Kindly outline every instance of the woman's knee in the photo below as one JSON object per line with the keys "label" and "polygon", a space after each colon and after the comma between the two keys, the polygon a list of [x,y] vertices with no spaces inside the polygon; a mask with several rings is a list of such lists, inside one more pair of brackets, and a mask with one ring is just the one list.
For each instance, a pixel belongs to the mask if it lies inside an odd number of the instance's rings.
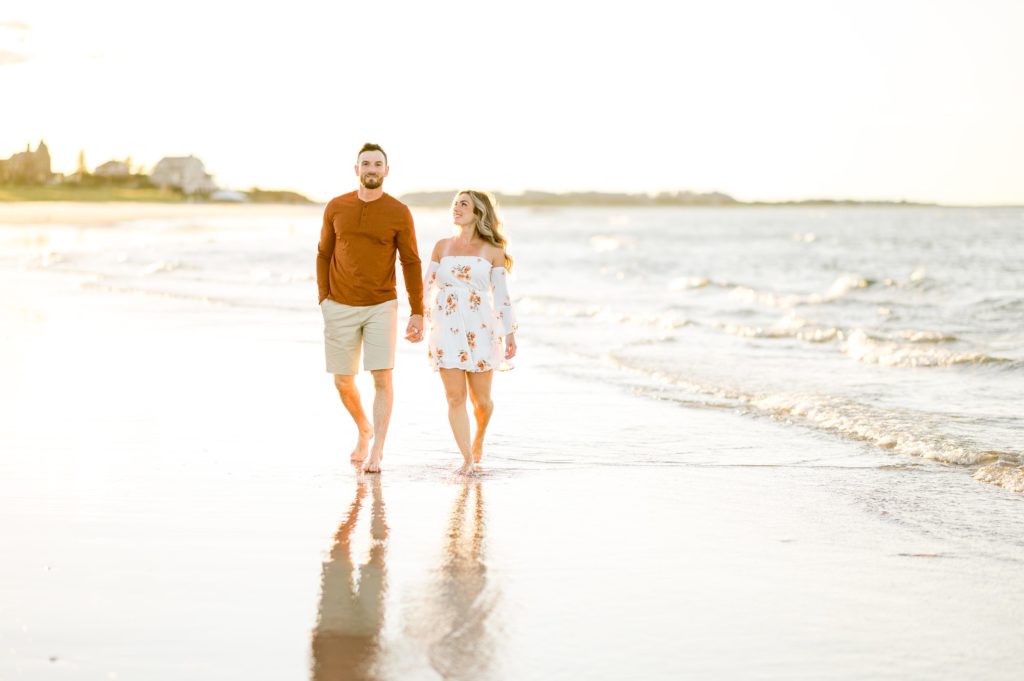
{"label": "woman's knee", "polygon": [[489,415],[493,412],[494,404],[490,397],[479,397],[474,400],[474,409],[478,412]]}
{"label": "woman's knee", "polygon": [[465,406],[467,397],[465,391],[446,391],[446,396],[449,406],[453,408],[461,408]]}

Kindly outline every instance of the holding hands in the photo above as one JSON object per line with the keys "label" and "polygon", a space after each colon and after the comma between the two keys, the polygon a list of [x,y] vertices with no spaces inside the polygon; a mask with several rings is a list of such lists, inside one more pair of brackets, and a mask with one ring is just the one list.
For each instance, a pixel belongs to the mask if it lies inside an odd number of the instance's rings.
{"label": "holding hands", "polygon": [[423,315],[411,315],[406,330],[405,339],[413,343],[417,343],[423,340]]}

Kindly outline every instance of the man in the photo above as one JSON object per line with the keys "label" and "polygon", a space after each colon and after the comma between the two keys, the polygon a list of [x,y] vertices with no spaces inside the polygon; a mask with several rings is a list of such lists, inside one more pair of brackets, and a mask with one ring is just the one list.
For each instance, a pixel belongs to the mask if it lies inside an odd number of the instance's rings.
{"label": "man", "polygon": [[[324,319],[327,372],[332,374],[343,404],[354,420],[359,432],[357,443],[351,455],[352,462],[363,462],[362,471],[379,473],[393,400],[392,371],[394,363],[397,320],[397,302],[395,260],[398,252],[411,310],[405,338],[414,343],[423,340],[423,313],[421,267],[412,217],[407,206],[383,191],[383,182],[389,171],[386,153],[379,145],[367,143],[358,153],[355,171],[360,183],[357,190],[332,199],[326,206],[317,257],[317,278],[320,304]],[[372,373],[375,390],[372,425],[367,418],[355,382],[361,350],[364,368]]]}

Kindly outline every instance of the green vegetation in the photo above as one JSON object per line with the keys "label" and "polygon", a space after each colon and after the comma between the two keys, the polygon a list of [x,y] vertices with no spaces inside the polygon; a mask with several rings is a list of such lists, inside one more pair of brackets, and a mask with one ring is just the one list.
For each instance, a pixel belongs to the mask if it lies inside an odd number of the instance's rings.
{"label": "green vegetation", "polygon": [[[75,202],[153,202],[164,203],[205,202],[210,200],[210,194],[196,194],[187,196],[177,189],[158,189],[146,183],[142,186],[126,186],[108,182],[87,181],[82,183],[67,183],[56,185],[26,185],[0,184],[0,202],[70,201]],[[247,200],[238,203],[281,203],[300,204],[313,203],[310,199],[298,193],[284,190],[263,190],[255,189],[243,193]]]}
{"label": "green vegetation", "polygon": [[57,185],[0,185],[0,202],[35,201],[66,201],[99,202],[133,201],[175,203],[188,200],[181,192],[169,189],[163,190],[151,187],[93,186],[68,183]]}
{"label": "green vegetation", "polygon": [[248,197],[249,201],[255,203],[292,203],[296,204],[313,203],[310,199],[303,195],[293,191],[283,190],[263,190],[255,187],[245,193]]}

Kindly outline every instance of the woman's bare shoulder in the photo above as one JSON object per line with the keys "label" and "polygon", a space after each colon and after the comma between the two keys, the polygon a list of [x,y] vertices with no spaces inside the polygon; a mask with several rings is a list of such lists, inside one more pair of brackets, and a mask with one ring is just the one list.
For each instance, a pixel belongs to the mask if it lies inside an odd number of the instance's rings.
{"label": "woman's bare shoulder", "polygon": [[491,262],[492,266],[497,267],[505,267],[505,252],[504,248],[490,244],[486,244],[483,257]]}
{"label": "woman's bare shoulder", "polygon": [[435,243],[431,256],[431,261],[439,262],[442,255],[447,249],[447,245],[449,241],[449,238],[443,238]]}

